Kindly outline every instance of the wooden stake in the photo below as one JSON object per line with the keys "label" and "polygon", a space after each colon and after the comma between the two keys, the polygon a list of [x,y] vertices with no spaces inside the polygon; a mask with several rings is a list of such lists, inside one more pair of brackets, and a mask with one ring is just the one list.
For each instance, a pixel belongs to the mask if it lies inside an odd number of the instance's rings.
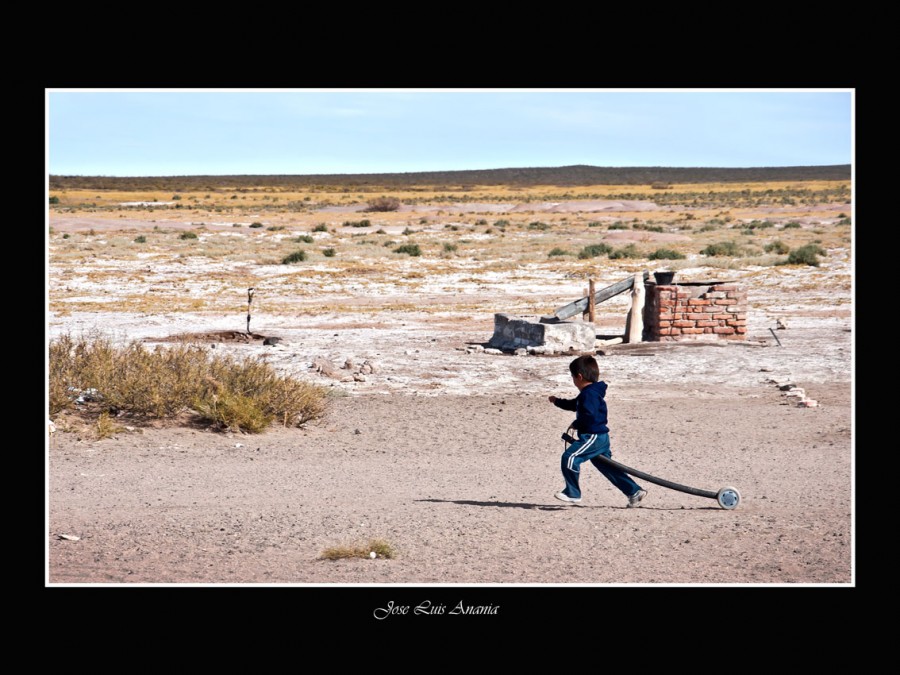
{"label": "wooden stake", "polygon": [[595,322],[595,283],[592,277],[589,281],[589,291],[588,296],[589,300],[588,305],[588,320],[591,324]]}
{"label": "wooden stake", "polygon": [[251,314],[251,310],[252,300],[254,292],[254,288],[250,287],[248,290],[248,299],[247,322],[247,331],[248,335],[251,334],[250,328]]}

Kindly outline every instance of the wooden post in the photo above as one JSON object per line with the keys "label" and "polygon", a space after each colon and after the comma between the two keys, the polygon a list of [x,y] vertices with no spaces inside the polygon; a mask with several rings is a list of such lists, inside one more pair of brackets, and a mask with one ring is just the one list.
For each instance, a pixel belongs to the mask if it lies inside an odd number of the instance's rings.
{"label": "wooden post", "polygon": [[626,328],[625,343],[637,343],[642,341],[643,327],[643,310],[645,302],[645,290],[642,273],[634,274],[634,281],[631,294],[632,296],[632,306],[628,313],[626,321]]}
{"label": "wooden post", "polygon": [[248,299],[247,322],[247,331],[248,335],[251,334],[250,328],[251,314],[251,310],[252,300],[254,292],[254,288],[250,287],[248,290]]}
{"label": "wooden post", "polygon": [[595,321],[595,309],[596,305],[595,300],[595,284],[592,278],[589,281],[589,291],[588,296],[589,300],[588,305],[588,321],[593,324]]}
{"label": "wooden post", "polygon": [[[583,310],[582,315],[582,319],[583,321],[587,321],[589,316],[589,305],[586,305]],[[586,298],[589,292],[589,289],[584,289],[585,296]]]}

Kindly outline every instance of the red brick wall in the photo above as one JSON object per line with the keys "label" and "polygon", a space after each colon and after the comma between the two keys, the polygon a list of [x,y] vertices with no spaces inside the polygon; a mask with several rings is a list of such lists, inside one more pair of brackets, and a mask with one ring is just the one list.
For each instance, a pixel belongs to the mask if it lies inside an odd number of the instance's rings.
{"label": "red brick wall", "polygon": [[666,341],[696,339],[714,339],[745,340],[747,311],[746,290],[733,283],[718,283],[707,286],[695,284],[683,285],[657,285],[649,282],[646,286],[643,341]]}

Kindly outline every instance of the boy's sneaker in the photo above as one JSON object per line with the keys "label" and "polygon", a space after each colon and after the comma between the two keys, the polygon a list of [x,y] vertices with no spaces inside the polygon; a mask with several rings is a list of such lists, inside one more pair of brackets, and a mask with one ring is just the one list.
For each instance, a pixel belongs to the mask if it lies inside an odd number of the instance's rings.
{"label": "boy's sneaker", "polygon": [[564,493],[565,492],[560,491],[553,496],[558,499],[565,502],[575,503],[579,503],[581,500],[581,498],[573,498]]}
{"label": "boy's sneaker", "polygon": [[644,489],[640,489],[628,498],[628,508],[637,507],[647,493]]}

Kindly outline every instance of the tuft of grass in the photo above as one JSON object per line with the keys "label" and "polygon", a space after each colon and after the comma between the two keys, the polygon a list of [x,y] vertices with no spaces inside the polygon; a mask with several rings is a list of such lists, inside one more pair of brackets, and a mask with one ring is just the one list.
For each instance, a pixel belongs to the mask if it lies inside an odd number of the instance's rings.
{"label": "tuft of grass", "polygon": [[327,232],[327,225],[324,223],[320,223],[315,226],[312,231],[315,232]]}
{"label": "tuft of grass", "polygon": [[140,235],[134,239],[134,243],[140,243],[138,244],[146,243],[146,238],[144,235]]}
{"label": "tuft of grass", "polygon": [[538,221],[535,221],[528,224],[527,229],[532,230],[545,231],[550,229],[550,225],[546,223]]}
{"label": "tuft of grass", "polygon": [[571,255],[572,254],[568,251],[559,247],[555,247],[548,253],[548,257],[552,257],[561,256]]}
{"label": "tuft of grass", "polygon": [[266,227],[267,231],[278,231],[285,230],[285,226],[281,225],[272,225],[267,228]]}
{"label": "tuft of grass", "polygon": [[448,243],[445,242],[443,245],[443,251],[447,253],[457,252],[458,247],[456,244]]}
{"label": "tuft of grass", "polygon": [[[211,357],[206,347],[185,342],[151,349],[136,341],[120,347],[104,336],[73,338],[67,334],[49,342],[50,416],[66,411],[90,414],[92,405],[101,405],[107,409],[114,407],[131,416],[161,419],[170,419],[190,410],[215,427],[258,433],[274,422],[289,426],[299,426],[324,414],[328,395],[327,389],[278,374],[271,365],[259,358],[250,358],[240,361],[228,356]],[[78,392],[95,388],[101,404],[75,404]],[[97,424],[97,431],[115,432],[115,425],[101,414]]]}
{"label": "tuft of grass", "polygon": [[368,219],[364,219],[359,221],[345,221],[343,224],[344,227],[349,227],[360,228],[367,227],[371,226],[371,222]]}
{"label": "tuft of grass", "polygon": [[386,231],[382,228],[381,228],[374,233],[378,234],[386,234]]}
{"label": "tuft of grass", "polygon": [[382,539],[373,539],[363,544],[334,546],[326,549],[320,554],[319,559],[330,560],[335,560],[351,558],[371,558],[371,553],[374,552],[377,558],[394,559],[397,554],[396,549],[389,543]]}
{"label": "tuft of grass", "polygon": [[402,233],[403,235],[407,235],[407,236],[415,233],[416,231],[408,227],[406,227]]}
{"label": "tuft of grass", "polygon": [[608,230],[625,230],[630,229],[630,225],[621,221],[618,221],[608,226]]}
{"label": "tuft of grass", "polygon": [[322,250],[322,252],[325,257],[334,257],[336,253],[335,249],[333,248],[327,248]]}
{"label": "tuft of grass", "polygon": [[783,229],[796,229],[801,228],[801,224],[800,223],[795,221],[793,221],[786,223],[783,227]]}
{"label": "tuft of grass", "polygon": [[420,248],[418,244],[404,244],[392,250],[396,253],[405,253],[411,256],[416,257],[421,256],[421,252]]}
{"label": "tuft of grass", "polygon": [[648,255],[648,260],[669,260],[686,259],[685,255],[672,249],[660,248]]}
{"label": "tuft of grass", "polygon": [[196,233],[192,232],[185,232],[180,235],[179,239],[184,240],[198,239],[198,237]]}
{"label": "tuft of grass", "polygon": [[107,411],[103,411],[98,418],[95,426],[95,430],[98,438],[101,439],[109,438],[124,430],[124,428],[114,422]]}
{"label": "tuft of grass", "polygon": [[292,253],[286,256],[282,259],[281,264],[292,264],[297,262],[301,262],[306,260],[306,251],[300,250]]}
{"label": "tuft of grass", "polygon": [[604,243],[589,245],[584,247],[578,254],[578,259],[588,259],[612,253],[612,248],[608,245]]}
{"label": "tuft of grass", "polygon": [[251,223],[249,227],[251,228],[258,229],[263,227],[263,223],[256,221]]}
{"label": "tuft of grass", "polygon": [[312,236],[308,235],[301,235],[297,237],[295,241],[298,243],[312,243],[314,242],[314,238]]}

